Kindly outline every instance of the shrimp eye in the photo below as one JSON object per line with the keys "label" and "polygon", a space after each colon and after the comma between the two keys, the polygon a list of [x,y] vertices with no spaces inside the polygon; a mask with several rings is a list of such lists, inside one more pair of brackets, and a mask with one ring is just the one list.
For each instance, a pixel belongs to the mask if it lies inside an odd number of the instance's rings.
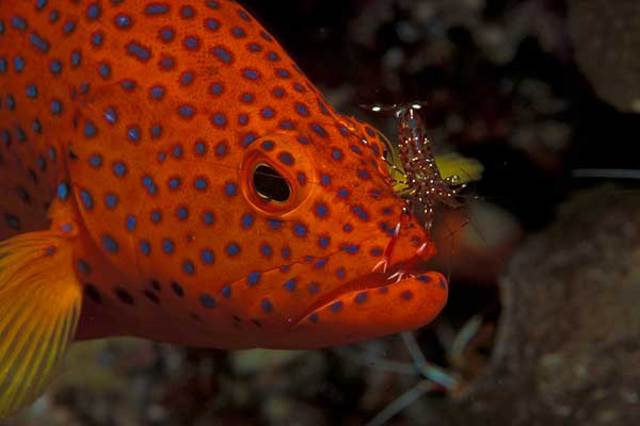
{"label": "shrimp eye", "polygon": [[292,192],[291,187],[285,178],[275,169],[271,166],[265,163],[260,163],[255,168],[253,174],[253,186],[258,196],[262,199],[268,202],[273,201],[282,203],[286,202],[290,199]]}

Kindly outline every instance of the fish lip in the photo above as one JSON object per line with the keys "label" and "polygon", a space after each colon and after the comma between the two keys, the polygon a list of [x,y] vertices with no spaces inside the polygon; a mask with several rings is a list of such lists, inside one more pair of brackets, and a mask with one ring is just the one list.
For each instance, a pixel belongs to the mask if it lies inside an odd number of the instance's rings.
{"label": "fish lip", "polygon": [[[291,328],[295,328],[308,316],[322,307],[327,305],[348,293],[355,291],[365,291],[383,287],[396,285],[430,270],[426,262],[422,256],[417,254],[409,259],[391,264],[386,272],[378,272],[373,270],[366,274],[353,279],[337,287],[322,297],[311,305],[296,319],[290,323]],[[397,281],[392,278],[397,272],[402,272],[406,275]]]}

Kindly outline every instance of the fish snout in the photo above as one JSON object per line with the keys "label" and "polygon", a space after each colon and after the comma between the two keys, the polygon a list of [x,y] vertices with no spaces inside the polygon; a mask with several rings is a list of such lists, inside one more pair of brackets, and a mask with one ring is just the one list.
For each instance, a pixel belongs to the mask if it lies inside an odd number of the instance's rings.
{"label": "fish snout", "polygon": [[431,322],[445,306],[448,295],[447,281],[443,275],[437,272],[430,271],[419,275],[408,274],[390,279],[385,274],[373,273],[367,278],[368,284],[375,287],[355,288],[340,294],[309,312],[292,327],[291,334],[295,336],[300,347],[313,348],[334,345],[350,344],[421,327]]}
{"label": "fish snout", "polygon": [[367,271],[339,287],[309,308],[293,328],[294,333],[303,336],[313,336],[308,339],[308,346],[313,347],[317,346],[349,344],[418,328],[430,323],[442,310],[448,300],[448,286],[446,278],[439,272],[428,270],[427,261],[435,255],[436,249],[424,227],[414,218],[402,215],[394,227],[386,232],[386,244],[377,263]]}
{"label": "fish snout", "polygon": [[[353,269],[359,271],[350,274],[348,279],[339,282],[328,279],[334,274],[328,274],[319,263],[321,259],[298,263],[258,274],[251,274],[245,279],[234,284],[233,297],[237,302],[235,314],[249,327],[245,329],[247,339],[255,346],[272,348],[309,349],[353,343],[403,331],[419,328],[431,322],[445,306],[448,295],[447,279],[438,272],[425,270],[425,264],[418,253],[412,257],[392,264],[384,271],[375,267],[374,262],[365,262],[359,265],[354,264]],[[342,264],[349,266],[348,261],[341,259]]]}
{"label": "fish snout", "polygon": [[355,265],[358,260],[354,259],[352,265],[358,272],[355,277],[337,287],[309,306],[291,328],[289,344],[294,340],[299,347],[310,348],[348,344],[422,327],[431,322],[445,306],[448,298],[448,281],[441,273],[428,270],[428,262],[437,252],[426,229],[413,217],[402,215],[393,229],[387,229],[385,239],[386,245],[376,264]]}
{"label": "fish snout", "polygon": [[306,255],[272,269],[252,272],[232,284],[232,295],[229,299],[231,312],[243,325],[246,339],[254,346],[273,348],[306,349],[348,344],[421,327],[432,321],[446,304],[448,293],[447,280],[441,273],[429,270],[427,262],[435,253],[435,248],[424,228],[413,218],[403,215],[397,217],[397,226],[378,227],[371,232],[359,234],[360,239],[336,243],[334,251],[323,256]]}

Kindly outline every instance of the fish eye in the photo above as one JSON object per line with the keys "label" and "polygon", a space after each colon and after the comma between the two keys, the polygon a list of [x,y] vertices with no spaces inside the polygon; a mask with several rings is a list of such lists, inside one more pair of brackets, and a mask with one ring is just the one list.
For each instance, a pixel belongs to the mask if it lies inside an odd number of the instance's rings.
{"label": "fish eye", "polygon": [[275,201],[281,203],[287,202],[290,198],[292,193],[291,187],[286,179],[274,168],[268,164],[264,163],[260,163],[255,168],[253,174],[253,187],[257,195],[263,200],[269,202]]}

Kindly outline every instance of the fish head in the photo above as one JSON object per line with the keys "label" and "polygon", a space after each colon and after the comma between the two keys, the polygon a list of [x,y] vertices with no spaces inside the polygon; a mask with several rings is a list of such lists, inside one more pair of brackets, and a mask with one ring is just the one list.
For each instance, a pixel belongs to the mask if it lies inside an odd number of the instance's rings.
{"label": "fish head", "polygon": [[228,228],[233,234],[246,211],[252,218],[251,231],[240,234],[257,255],[245,257],[241,275],[225,285],[231,295],[225,302],[235,317],[252,324],[244,335],[251,346],[282,348],[314,348],[352,343],[423,326],[433,320],[447,301],[447,282],[441,274],[426,269],[426,263],[436,252],[423,225],[405,212],[406,203],[394,190],[387,163],[383,159],[384,141],[372,127],[335,113],[320,101],[317,115],[299,122],[295,130],[266,132],[260,135],[243,151],[238,172],[242,206]]}

